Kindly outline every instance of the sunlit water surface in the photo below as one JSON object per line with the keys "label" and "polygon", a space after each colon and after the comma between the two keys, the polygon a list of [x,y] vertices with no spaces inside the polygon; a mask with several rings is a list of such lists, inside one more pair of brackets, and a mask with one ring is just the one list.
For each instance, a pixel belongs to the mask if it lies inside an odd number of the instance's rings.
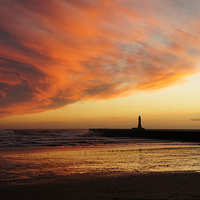
{"label": "sunlit water surface", "polygon": [[47,180],[67,176],[71,177],[75,175],[85,174],[94,176],[103,175],[111,176],[129,173],[140,173],[163,172],[187,172],[189,171],[200,172],[200,149],[198,145],[184,145],[186,146],[175,145],[171,146],[167,145],[156,145],[143,148],[139,147],[131,147],[131,145],[126,147],[124,146],[120,147],[88,149],[83,148],[79,149],[60,149],[25,151],[26,150],[8,154],[1,154],[0,161],[0,175],[1,183],[12,183],[26,180]]}

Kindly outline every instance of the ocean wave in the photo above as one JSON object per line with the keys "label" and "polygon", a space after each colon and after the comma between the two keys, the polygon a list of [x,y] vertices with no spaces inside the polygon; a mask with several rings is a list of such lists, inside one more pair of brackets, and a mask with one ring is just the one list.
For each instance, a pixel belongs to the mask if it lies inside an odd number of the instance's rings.
{"label": "ocean wave", "polygon": [[146,144],[151,144],[161,142],[153,140],[145,139],[141,139],[121,137],[103,137],[101,133],[95,132],[90,131],[85,129],[81,130],[59,129],[34,130],[34,129],[29,130],[21,129],[16,130],[0,130],[0,148],[31,147],[57,146],[72,147],[72,146],[79,147],[85,147],[106,145],[125,144],[123,145],[129,144],[133,144],[138,145],[148,143]]}

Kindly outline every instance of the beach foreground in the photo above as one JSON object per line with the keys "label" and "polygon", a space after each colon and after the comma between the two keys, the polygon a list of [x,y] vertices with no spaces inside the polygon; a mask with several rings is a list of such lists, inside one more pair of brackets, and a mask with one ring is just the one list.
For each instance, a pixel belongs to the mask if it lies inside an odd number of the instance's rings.
{"label": "beach foreground", "polygon": [[149,174],[138,174],[112,177],[108,176],[103,177],[99,177],[84,175],[79,175],[78,177],[72,178],[65,177],[65,178],[46,183],[6,186],[0,188],[1,200],[7,199],[11,200],[18,199],[23,200],[27,199],[31,200],[42,199],[54,200],[71,199],[140,199],[178,199],[182,200],[187,199],[200,199],[200,173],[151,173]]}
{"label": "beach foreground", "polygon": [[2,134],[2,141],[6,141],[0,149],[0,200],[69,200],[84,199],[82,200],[107,199],[113,200],[119,199],[123,200],[134,199],[158,200],[162,199],[166,200],[175,199],[184,200],[193,199],[191,200],[200,199],[200,149],[198,143],[190,143],[167,141],[133,138],[111,138],[88,134],[87,130],[62,130],[46,132],[34,130],[31,132],[27,131],[18,133],[14,132],[10,133],[6,132]]}

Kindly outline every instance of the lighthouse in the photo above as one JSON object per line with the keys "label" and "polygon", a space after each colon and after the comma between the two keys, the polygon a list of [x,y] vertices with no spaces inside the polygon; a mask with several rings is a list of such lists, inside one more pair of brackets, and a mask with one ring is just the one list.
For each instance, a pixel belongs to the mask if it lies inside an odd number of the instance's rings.
{"label": "lighthouse", "polygon": [[136,128],[141,129],[142,129],[141,120],[141,116],[139,116],[138,119],[138,127]]}
{"label": "lighthouse", "polygon": [[135,131],[140,132],[146,130],[142,127],[142,123],[141,120],[142,122],[141,117],[140,115],[138,118],[138,124],[137,128],[135,127],[136,128],[131,128]]}

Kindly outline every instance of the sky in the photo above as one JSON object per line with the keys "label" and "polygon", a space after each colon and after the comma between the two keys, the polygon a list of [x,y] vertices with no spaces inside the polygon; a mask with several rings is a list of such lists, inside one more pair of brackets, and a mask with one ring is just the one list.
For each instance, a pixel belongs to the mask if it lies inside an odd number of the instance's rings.
{"label": "sky", "polygon": [[137,119],[140,114],[144,128],[200,128],[200,92],[198,88],[200,81],[200,0],[54,0],[0,0],[0,128],[78,128],[131,128],[137,126]]}

